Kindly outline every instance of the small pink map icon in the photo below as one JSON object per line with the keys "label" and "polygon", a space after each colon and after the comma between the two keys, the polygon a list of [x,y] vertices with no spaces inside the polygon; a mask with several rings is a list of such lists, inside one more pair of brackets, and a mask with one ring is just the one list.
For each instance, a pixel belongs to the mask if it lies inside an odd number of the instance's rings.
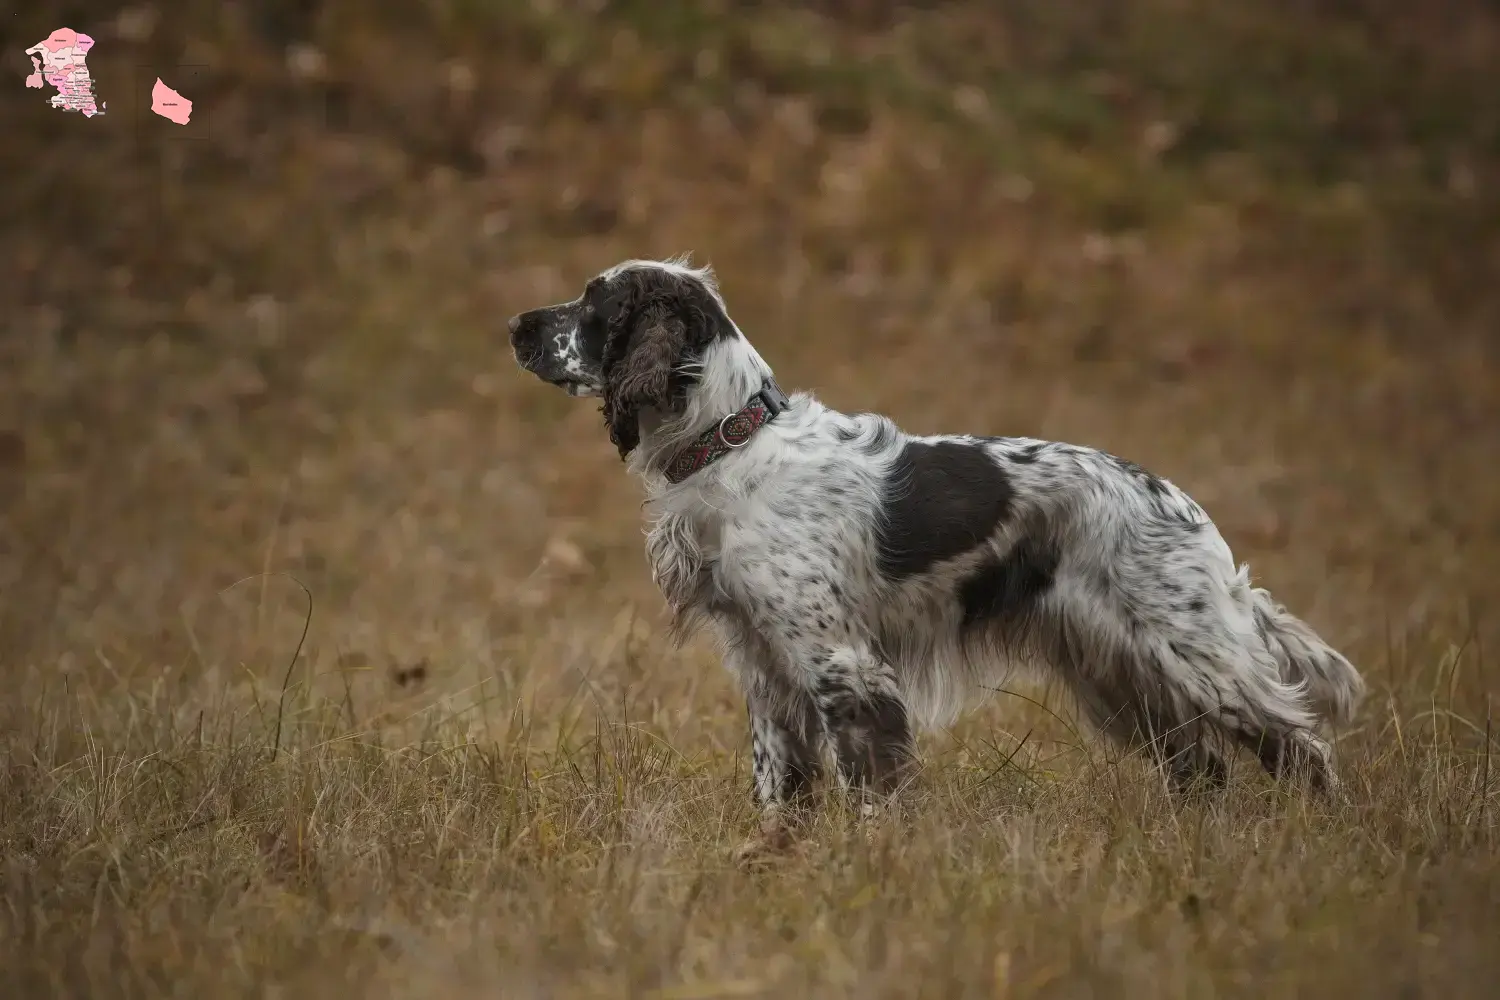
{"label": "small pink map icon", "polygon": [[189,123],[193,102],[184,97],[158,78],[155,83],[152,92],[152,111],[180,125],[185,125]]}
{"label": "small pink map icon", "polygon": [[52,107],[67,111],[81,112],[86,118],[104,114],[103,109],[95,100],[94,83],[86,63],[86,56],[95,43],[93,38],[69,28],[58,28],[41,42],[25,50],[32,63],[33,72],[25,79],[26,87],[41,89],[46,82],[59,90],[48,102]]}

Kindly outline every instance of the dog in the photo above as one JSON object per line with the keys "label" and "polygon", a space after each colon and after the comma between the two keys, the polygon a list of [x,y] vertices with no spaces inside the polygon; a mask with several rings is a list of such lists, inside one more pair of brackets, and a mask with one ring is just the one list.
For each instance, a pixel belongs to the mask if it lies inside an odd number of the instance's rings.
{"label": "dog", "polygon": [[711,271],[682,259],[624,261],[589,280],[578,299],[518,314],[507,325],[520,367],[576,397],[598,397],[610,439],[647,492],[647,557],[679,637],[711,625],[747,701],[753,750],[753,784],[767,836],[781,836],[789,808],[807,796],[831,756],[841,784],[870,802],[885,802],[914,764],[913,732],[950,722],[977,691],[998,686],[1018,666],[1063,684],[1098,731],[1158,764],[1178,792],[1225,782],[1227,754],[1248,747],[1272,776],[1299,776],[1326,792],[1339,782],[1321,724],[1349,722],[1365,688],[1356,667],[1250,580],[1201,506],[1168,480],[1101,450],[1029,438],[906,434],[884,415],[837,413],[807,393],[783,394],[769,367],[729,316]]}

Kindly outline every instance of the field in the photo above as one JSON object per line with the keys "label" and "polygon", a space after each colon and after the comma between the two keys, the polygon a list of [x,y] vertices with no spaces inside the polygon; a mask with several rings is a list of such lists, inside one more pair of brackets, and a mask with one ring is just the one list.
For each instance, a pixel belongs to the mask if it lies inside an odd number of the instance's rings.
{"label": "field", "polygon": [[[1492,996],[1500,970],[1500,764],[1495,721],[1500,614],[1500,18],[1483,2],[1141,0],[1134,4],[596,2],[444,0],[377,13],[350,2],[182,3],[99,18],[51,1],[3,19],[5,66],[24,74],[22,50],[64,23],[99,40],[89,59],[108,113],[91,120],[50,110],[37,90],[2,104],[0,293],[0,994],[17,997],[704,997]],[[836,408],[886,411],[910,430],[1032,435],[1103,447],[1167,476],[1201,500],[1257,579],[1352,657],[1372,685],[1356,727],[1336,735],[1347,796],[1326,802],[1274,784],[1243,760],[1224,795],[1177,804],[1154,771],[1094,740],[1058,693],[1018,685],[922,743],[924,766],[899,813],[864,823],[831,796],[798,852],[747,872],[730,855],[753,828],[744,708],[705,639],[673,648],[641,552],[638,486],[625,475],[595,409],[515,370],[504,318],[574,294],[585,277],[622,258],[691,251],[716,265],[731,313],[790,387],[811,389]],[[185,128],[140,110],[157,75],[196,103]]]}

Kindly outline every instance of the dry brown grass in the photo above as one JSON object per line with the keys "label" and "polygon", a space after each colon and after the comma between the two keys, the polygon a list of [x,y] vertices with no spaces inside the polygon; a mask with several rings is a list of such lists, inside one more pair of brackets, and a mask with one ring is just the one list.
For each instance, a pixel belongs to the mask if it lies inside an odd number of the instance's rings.
{"label": "dry brown grass", "polygon": [[[274,983],[301,996],[354,987],[363,995],[767,996],[776,995],[1279,995],[1343,990],[1352,995],[1486,995],[1495,973],[1495,789],[1477,735],[1443,716],[1377,708],[1369,728],[1344,745],[1351,801],[1328,807],[1278,792],[1248,773],[1223,800],[1180,810],[1139,764],[1114,761],[1041,714],[1006,704],[933,746],[904,818],[861,828],[836,801],[822,814],[802,854],[757,874],[734,870],[727,855],[750,824],[739,720],[721,684],[692,698],[654,675],[631,684],[624,703],[573,707],[559,700],[469,696],[383,727],[293,684],[280,753],[273,754],[276,704],[235,708],[233,695],[171,695],[173,677],[72,687],[37,696],[16,731],[6,783],[6,963],[30,995],[258,994]],[[629,654],[571,663],[555,642],[542,669],[629,670]],[[707,658],[675,659],[648,639],[634,654],[711,674]]]}
{"label": "dry brown grass", "polygon": [[[7,103],[4,206],[22,224],[0,230],[0,677],[0,991],[9,996],[979,996],[1489,996],[1500,977],[1500,778],[1491,760],[1499,534],[1500,151],[1494,20],[1461,2],[1418,18],[1384,3],[1235,5],[1149,0],[1124,20],[1021,2],[1006,19],[960,3],[889,26],[890,3],[816,3],[826,15],[662,0],[579,19],[575,5],[439,4],[394,25],[334,5],[314,34],[329,52],[330,82],[301,85],[206,2],[133,47],[81,19],[112,113],[88,123]],[[514,372],[499,316],[559,295],[616,258],[687,250],[712,257],[735,315],[790,386],[814,388],[836,407],[889,411],[913,430],[969,429],[1070,439],[1120,452],[1173,478],[1202,500],[1261,580],[1353,656],[1374,688],[1357,730],[1339,735],[1348,800],[1311,802],[1244,768],[1225,797],[1176,808],[1153,773],[1077,732],[1065,702],[1030,689],[1001,696],[923,747],[926,766],[899,815],[863,826],[830,801],[798,854],[752,874],[728,857],[752,825],[742,707],[705,644],[669,649],[639,550],[637,498],[590,409]],[[134,64],[201,63],[201,143],[128,114]],[[464,98],[439,58],[455,46],[478,87]]]}

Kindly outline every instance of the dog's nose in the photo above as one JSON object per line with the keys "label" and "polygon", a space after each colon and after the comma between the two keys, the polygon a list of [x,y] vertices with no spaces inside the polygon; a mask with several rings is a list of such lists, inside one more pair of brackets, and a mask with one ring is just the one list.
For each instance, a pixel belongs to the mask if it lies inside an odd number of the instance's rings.
{"label": "dog's nose", "polygon": [[521,319],[520,315],[518,314],[508,319],[508,329],[512,337],[516,334],[519,328]]}

